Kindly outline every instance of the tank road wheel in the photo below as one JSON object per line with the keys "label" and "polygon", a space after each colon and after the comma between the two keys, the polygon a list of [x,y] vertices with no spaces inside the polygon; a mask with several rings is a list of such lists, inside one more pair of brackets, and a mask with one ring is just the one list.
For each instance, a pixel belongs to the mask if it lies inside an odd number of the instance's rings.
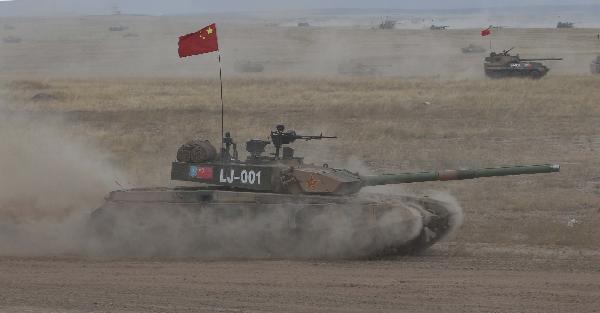
{"label": "tank road wheel", "polygon": [[543,75],[540,71],[536,70],[532,70],[529,74],[529,76],[533,79],[540,79]]}

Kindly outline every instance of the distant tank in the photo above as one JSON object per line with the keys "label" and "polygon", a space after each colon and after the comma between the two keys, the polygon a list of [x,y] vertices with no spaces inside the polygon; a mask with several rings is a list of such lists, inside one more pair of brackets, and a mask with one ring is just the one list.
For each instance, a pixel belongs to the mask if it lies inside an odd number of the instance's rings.
{"label": "distant tank", "polygon": [[[195,140],[181,146],[171,167],[171,180],[188,183],[187,187],[134,189],[113,191],[106,198],[105,204],[92,212],[89,228],[105,242],[112,243],[117,252],[120,248],[152,255],[179,255],[184,247],[202,256],[221,255],[214,251],[230,251],[229,257],[248,257],[248,251],[263,251],[258,257],[370,257],[391,254],[414,253],[429,247],[443,238],[457,225],[458,216],[451,203],[444,200],[423,196],[358,193],[364,187],[419,182],[461,180],[485,177],[559,172],[559,166],[551,164],[520,166],[375,175],[365,175],[345,169],[332,168],[327,165],[306,164],[289,145],[297,140],[318,140],[337,137],[299,135],[279,124],[269,135],[270,140],[256,139],[248,140],[244,146],[248,154],[245,160],[238,159],[237,145],[229,133],[225,134],[220,152],[206,140]],[[274,153],[265,155],[266,148],[272,144]],[[143,246],[130,238],[143,238]]]}
{"label": "distant tank", "polygon": [[600,74],[600,55],[599,55],[591,62],[590,66],[590,70],[592,74]]}
{"label": "distant tank", "polygon": [[486,49],[480,46],[472,44],[470,44],[466,47],[461,48],[462,53],[482,53],[486,52]]}
{"label": "distant tank", "polygon": [[559,21],[556,26],[556,28],[574,28],[574,23],[570,22],[561,22]]}
{"label": "distant tank", "polygon": [[263,63],[246,60],[242,60],[244,61],[239,61],[234,64],[234,69],[236,72],[249,73],[259,73],[264,71],[264,67]]}
{"label": "distant tank", "polygon": [[386,19],[379,24],[378,28],[381,29],[394,29],[397,22],[396,20]]}
{"label": "distant tank", "polygon": [[310,24],[307,22],[298,22],[297,25],[299,27],[310,27]]}
{"label": "distant tank", "polygon": [[446,25],[441,26],[439,25],[431,25],[430,28],[432,30],[445,30],[450,26]]}
{"label": "distant tank", "polygon": [[124,26],[111,26],[110,28],[109,26],[109,31],[120,32],[118,31],[123,31],[128,29],[128,27]]}
{"label": "distant tank", "polygon": [[484,70],[486,75],[492,78],[515,77],[528,77],[536,79],[543,77],[548,73],[549,68],[537,61],[552,60],[562,60],[562,58],[535,58],[523,59],[518,55],[512,55],[508,53],[514,48],[499,53],[491,52],[489,56],[484,59]]}

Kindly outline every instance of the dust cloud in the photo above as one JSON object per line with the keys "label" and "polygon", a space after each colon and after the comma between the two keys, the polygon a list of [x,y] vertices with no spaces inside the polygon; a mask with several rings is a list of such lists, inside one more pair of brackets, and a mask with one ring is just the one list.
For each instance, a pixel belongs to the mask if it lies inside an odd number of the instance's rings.
{"label": "dust cloud", "polygon": [[101,204],[104,194],[114,187],[114,182],[121,175],[108,163],[108,156],[95,149],[90,143],[61,131],[61,118],[48,120],[23,113],[11,113],[0,109],[0,171],[2,175],[0,179],[0,255],[41,254],[56,254],[76,252],[81,244],[80,240],[83,223],[92,208]]}
{"label": "dust cloud", "polygon": [[312,205],[288,203],[261,206],[255,210],[229,204],[196,211],[188,207],[169,207],[169,203],[130,205],[126,208],[109,206],[100,216],[96,216],[97,232],[90,244],[89,251],[105,256],[165,257],[172,258],[191,257],[205,259],[289,258],[298,259],[314,258],[343,259],[370,256],[391,245],[406,243],[420,234],[422,227],[422,218],[417,208],[408,206],[403,210],[388,210],[375,223],[367,227],[355,222],[364,217],[359,207],[337,204],[321,207]]}

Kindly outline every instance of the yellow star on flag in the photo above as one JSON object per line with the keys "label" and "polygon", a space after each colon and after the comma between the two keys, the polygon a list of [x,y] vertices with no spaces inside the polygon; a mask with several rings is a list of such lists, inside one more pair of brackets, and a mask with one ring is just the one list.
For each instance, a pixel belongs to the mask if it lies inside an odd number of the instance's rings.
{"label": "yellow star on flag", "polygon": [[209,34],[209,35],[213,33],[212,27],[211,29],[210,26],[207,30],[207,34]]}

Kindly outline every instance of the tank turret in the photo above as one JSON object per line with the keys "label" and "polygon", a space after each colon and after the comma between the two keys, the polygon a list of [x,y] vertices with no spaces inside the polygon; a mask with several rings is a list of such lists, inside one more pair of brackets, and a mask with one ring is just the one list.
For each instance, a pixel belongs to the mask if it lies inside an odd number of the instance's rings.
{"label": "tank turret", "polygon": [[[442,181],[472,179],[486,177],[559,172],[559,166],[551,164],[510,166],[467,170],[452,170],[364,176],[344,169],[331,168],[327,165],[304,164],[302,157],[295,156],[293,148],[286,146],[297,140],[310,140],[330,138],[337,138],[332,136],[309,136],[299,135],[293,130],[285,130],[284,125],[278,125],[275,130],[270,132],[271,141],[257,139],[249,140],[246,144],[246,150],[250,153],[245,161],[228,157],[214,157],[211,161],[197,163],[179,160],[173,163],[171,178],[175,180],[197,182],[215,186],[215,188],[266,192],[288,194],[313,194],[348,195],[356,193],[363,187],[391,184],[399,184],[432,181]],[[275,147],[275,152],[270,155],[263,155],[266,147],[271,144]],[[201,146],[191,148],[189,143],[180,148],[197,151]],[[193,141],[205,147],[208,141]],[[222,153],[227,153],[228,147]],[[200,153],[195,154],[208,155]]]}
{"label": "tank turret", "polygon": [[514,77],[528,77],[536,79],[545,76],[550,69],[542,63],[535,61],[562,60],[562,58],[521,58],[518,54],[512,56],[509,52],[514,49],[514,47],[500,53],[492,52],[484,60],[484,70],[486,75],[491,78]]}

